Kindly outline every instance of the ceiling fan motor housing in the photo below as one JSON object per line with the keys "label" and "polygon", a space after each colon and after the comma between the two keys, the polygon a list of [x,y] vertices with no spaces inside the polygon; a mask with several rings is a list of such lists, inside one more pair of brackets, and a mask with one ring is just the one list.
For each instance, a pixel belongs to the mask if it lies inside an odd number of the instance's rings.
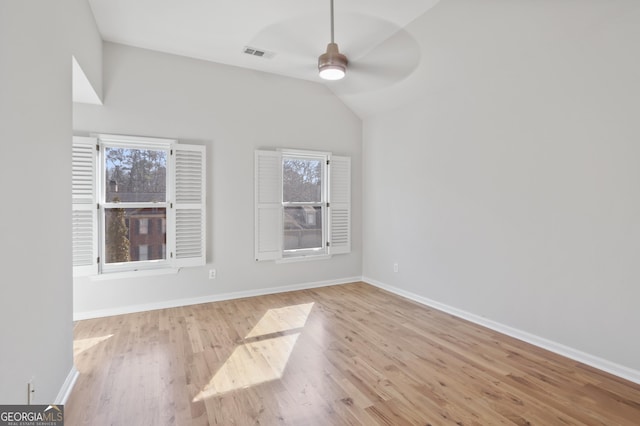
{"label": "ceiling fan motor housing", "polygon": [[337,44],[332,42],[327,45],[327,51],[321,55],[318,60],[318,68],[321,73],[325,70],[332,70],[341,71],[343,76],[346,71],[348,61],[345,55],[341,54]]}

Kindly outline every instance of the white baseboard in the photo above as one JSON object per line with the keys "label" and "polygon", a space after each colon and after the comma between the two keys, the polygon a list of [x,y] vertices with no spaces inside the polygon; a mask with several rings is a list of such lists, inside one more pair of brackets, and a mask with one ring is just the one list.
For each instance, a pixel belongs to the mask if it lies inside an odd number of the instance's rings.
{"label": "white baseboard", "polygon": [[422,304],[472,322],[501,333],[526,342],[587,365],[633,382],[640,385],[640,371],[629,368],[604,359],[535,335],[500,323],[442,303],[380,282],[368,277],[363,277],[362,281],[382,289]]}
{"label": "white baseboard", "polygon": [[[198,304],[280,293],[284,292],[316,288],[362,281],[387,291],[499,332],[609,373],[633,382],[640,385],[640,371],[630,368],[518,329],[500,323],[477,315],[395,287],[383,283],[368,277],[357,276],[340,279],[305,283],[285,286],[210,295],[194,298],[178,299],[139,305],[133,305],[115,308],[74,313],[74,321],[102,317]],[[56,400],[66,400],[78,376],[77,370],[73,367]]]}
{"label": "white baseboard", "polygon": [[64,405],[67,401],[74,386],[79,376],[79,372],[74,365],[71,369],[64,382],[58,394],[55,399],[54,404],[59,405]]}
{"label": "white baseboard", "polygon": [[363,280],[361,276],[338,279],[313,282],[284,286],[219,294],[215,294],[194,298],[176,299],[146,304],[132,305],[114,308],[91,311],[79,312],[74,312],[73,319],[74,321],[118,315],[139,312],[192,305],[206,303],[221,301],[279,293],[343,284],[360,281]]}

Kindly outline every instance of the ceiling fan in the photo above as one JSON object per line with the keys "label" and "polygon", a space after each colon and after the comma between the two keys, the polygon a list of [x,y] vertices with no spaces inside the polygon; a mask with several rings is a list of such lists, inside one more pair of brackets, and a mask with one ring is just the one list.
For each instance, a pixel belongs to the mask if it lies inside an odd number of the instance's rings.
{"label": "ceiling fan", "polygon": [[330,0],[330,5],[331,41],[327,46],[327,50],[318,59],[318,65],[319,75],[322,79],[329,80],[339,80],[345,77],[348,62],[347,57],[339,52],[339,48],[334,39],[334,0]]}
{"label": "ceiling fan", "polygon": [[[326,30],[326,21],[319,19],[317,12],[289,18],[272,24],[259,31],[249,43],[253,46],[263,48],[271,53],[274,63],[285,64],[289,76],[314,81],[319,77],[324,80],[337,80],[330,81],[332,89],[345,94],[354,94],[374,91],[393,84],[407,77],[418,65],[420,58],[420,49],[415,39],[406,31],[397,24],[385,19],[353,10],[340,13],[339,17],[341,40],[345,53],[340,52],[334,36],[334,1],[330,0],[330,42],[326,46],[326,51],[319,56],[312,55],[318,47],[318,41]],[[349,78],[344,78],[348,68]]]}

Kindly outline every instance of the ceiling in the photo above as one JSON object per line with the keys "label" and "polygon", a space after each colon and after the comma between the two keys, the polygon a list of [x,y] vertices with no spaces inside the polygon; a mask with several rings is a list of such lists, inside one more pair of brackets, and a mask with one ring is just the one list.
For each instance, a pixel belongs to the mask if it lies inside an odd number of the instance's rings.
{"label": "ceiling", "polygon": [[[317,57],[325,51],[330,38],[329,0],[89,0],[103,40],[179,55],[262,71],[325,84],[357,114],[362,117],[378,112],[384,104],[384,96],[377,98],[371,94],[383,88],[390,89],[412,74],[420,63],[421,47],[412,35],[405,30],[406,26],[437,4],[440,0],[404,0],[400,2],[385,0],[335,0],[335,40],[350,62],[346,78],[337,82],[325,82],[317,76]],[[267,52],[261,57],[244,53],[245,46]]]}

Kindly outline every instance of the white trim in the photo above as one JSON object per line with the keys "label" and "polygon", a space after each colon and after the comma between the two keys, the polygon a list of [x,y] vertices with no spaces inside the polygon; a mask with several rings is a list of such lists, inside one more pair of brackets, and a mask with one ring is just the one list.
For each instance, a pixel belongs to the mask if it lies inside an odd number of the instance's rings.
{"label": "white trim", "polygon": [[148,145],[149,147],[165,149],[171,149],[174,145],[178,143],[178,139],[173,139],[149,137],[135,136],[116,134],[91,133],[91,136],[99,139],[100,144],[123,146],[132,146],[137,149],[142,144]]}
{"label": "white trim", "polygon": [[[171,182],[172,188],[173,205],[167,217],[168,223],[172,225],[173,231],[167,235],[167,244],[172,250],[173,266],[178,267],[203,266],[206,262],[206,245],[207,241],[206,224],[206,147],[202,145],[177,144],[171,159],[173,174]],[[199,182],[194,184],[194,178]]]}
{"label": "white trim", "polygon": [[[640,384],[640,371],[633,369],[532,334],[436,301],[383,283],[365,276],[361,277],[357,276],[340,279],[306,283],[261,289],[219,294],[187,299],[180,299],[141,305],[134,305],[118,308],[74,313],[74,321],[138,312],[206,303],[272,294],[352,283],[361,281],[400,296],[469,321],[542,348],[630,381]],[[56,400],[66,399],[77,378],[77,370],[73,367]],[[67,388],[66,393],[62,391]]]}
{"label": "white trim", "polygon": [[160,267],[162,268],[155,268],[131,270],[120,272],[110,272],[89,276],[90,281],[102,281],[122,279],[138,278],[148,276],[171,275],[177,274],[181,268]]}
{"label": "white trim", "polygon": [[332,156],[329,167],[329,183],[328,188],[330,205],[328,215],[328,236],[330,243],[328,250],[328,254],[345,254],[351,252],[351,157]]}
{"label": "white trim", "polygon": [[329,157],[333,154],[327,151],[305,150],[299,149],[283,148],[279,148],[275,151],[280,152],[283,156],[287,156],[305,158],[311,158],[320,156]]}
{"label": "white trim", "polygon": [[313,282],[260,289],[209,295],[195,298],[181,299],[176,299],[146,304],[125,306],[116,308],[81,312],[74,312],[73,319],[74,321],[140,312],[199,304],[251,297],[301,290],[344,284],[362,281],[362,276],[337,279]]}
{"label": "white trim", "polygon": [[275,264],[285,263],[289,263],[309,261],[324,260],[328,260],[332,258],[332,255],[322,253],[324,254],[310,255],[302,255],[286,257],[281,257],[283,258],[275,260]]}
{"label": "white trim", "polygon": [[72,220],[73,236],[72,240],[73,266],[73,276],[86,276],[98,273],[98,209],[96,209],[97,198],[97,184],[96,180],[97,160],[96,148],[97,138],[73,136],[72,141],[72,180],[71,184],[72,202]]}
{"label": "white trim", "polygon": [[633,382],[640,385],[640,371],[633,369],[581,351],[521,330],[503,324],[445,304],[386,284],[365,276],[361,279],[366,283],[422,304],[472,322],[547,350],[606,372]]}
{"label": "white trim", "polygon": [[75,365],[73,365],[64,382],[59,392],[54,401],[54,405],[64,405],[67,401],[80,374]]}
{"label": "white trim", "polygon": [[276,260],[282,258],[283,238],[282,175],[282,158],[280,152],[256,150],[254,155],[254,253],[256,261]]}

